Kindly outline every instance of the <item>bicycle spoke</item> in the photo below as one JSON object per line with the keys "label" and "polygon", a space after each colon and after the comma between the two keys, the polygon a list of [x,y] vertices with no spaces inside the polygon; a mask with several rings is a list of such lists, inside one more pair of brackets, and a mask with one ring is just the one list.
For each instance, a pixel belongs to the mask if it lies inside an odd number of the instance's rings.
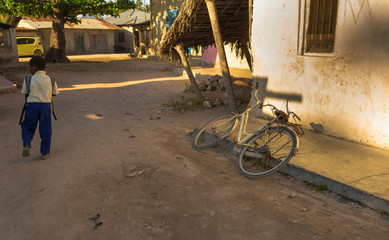
{"label": "bicycle spoke", "polygon": [[211,134],[207,133],[202,133],[200,136],[198,141],[201,143],[208,143],[216,140],[217,138],[217,137]]}
{"label": "bicycle spoke", "polygon": [[227,114],[218,117],[212,120],[202,127],[199,132],[195,137],[192,145],[196,148],[202,148],[211,147],[215,145],[232,131],[236,120],[235,116],[231,114]]}
{"label": "bicycle spoke", "polygon": [[292,141],[289,141],[286,143],[277,150],[278,151],[272,152],[272,155],[276,154],[276,153],[282,149],[288,144]]}
{"label": "bicycle spoke", "polygon": [[278,165],[281,161],[275,158],[271,158],[267,157],[265,158],[250,158],[245,160],[246,162],[245,167],[246,169],[250,169],[252,171],[257,171],[259,172],[268,170]]}
{"label": "bicycle spoke", "polygon": [[287,153],[284,155],[283,155],[277,157],[273,157],[276,155],[272,155],[272,157],[278,159],[279,161],[283,161],[281,160],[289,155]]}
{"label": "bicycle spoke", "polygon": [[227,127],[223,129],[212,128],[210,132],[212,133],[210,134],[217,135],[221,132],[222,133],[226,131],[227,130],[229,129]]}

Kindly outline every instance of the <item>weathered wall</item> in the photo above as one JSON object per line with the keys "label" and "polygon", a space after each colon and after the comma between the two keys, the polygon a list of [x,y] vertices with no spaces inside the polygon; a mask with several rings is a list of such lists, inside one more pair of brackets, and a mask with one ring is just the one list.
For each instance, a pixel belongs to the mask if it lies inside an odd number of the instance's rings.
{"label": "weathered wall", "polygon": [[[123,43],[119,43],[118,40],[119,39],[118,35],[115,36],[115,43],[118,47],[119,46],[124,49],[125,52],[134,53],[134,44],[133,27],[131,26],[122,26],[123,30],[124,28],[125,38],[125,42]],[[118,34],[120,32],[118,31],[115,33]]]}
{"label": "weathered wall", "polygon": [[160,44],[163,40],[163,36],[167,31],[167,12],[170,10],[179,9],[182,4],[185,0],[150,0],[151,14],[151,47],[149,51],[151,55],[155,55]]}
{"label": "weathered wall", "polygon": [[202,49],[202,67],[215,67],[216,62],[218,54],[217,53],[217,48],[213,45]]}
{"label": "weathered wall", "polygon": [[40,34],[41,38],[42,44],[45,54],[47,53],[50,47],[50,43],[51,29],[42,29],[38,30]]}
{"label": "weathered wall", "polygon": [[[65,29],[66,49],[66,55],[78,54],[101,53],[113,53],[115,52],[114,48],[115,44],[115,30],[92,30],[70,29]],[[51,29],[41,29],[37,30],[22,30],[18,31],[17,36],[41,36],[42,46],[46,54],[50,47],[50,43]],[[96,35],[98,34],[103,34],[107,35],[107,48],[104,50],[96,50],[92,49],[91,42],[92,35]],[[82,53],[76,50],[75,43],[75,36],[82,36],[84,41],[84,52]]]}
{"label": "weathered wall", "polygon": [[254,0],[254,8],[252,42],[254,64],[254,75],[262,87],[261,95],[269,98],[270,102],[275,103],[280,106],[287,96],[295,100],[290,107],[302,117],[305,127],[313,126],[324,133],[382,148],[389,148],[389,70],[387,66],[389,62],[389,26],[386,21],[389,10],[389,1],[371,0],[339,0],[334,53],[326,56],[302,56],[298,55],[300,7],[300,0]]}
{"label": "weathered wall", "polygon": [[4,45],[0,46],[0,65],[2,65],[3,66],[19,62],[18,61],[18,56],[16,40],[16,32],[14,28],[4,29],[0,29],[2,33],[3,41],[4,41]]}
{"label": "weathered wall", "polygon": [[[114,31],[112,30],[73,30],[65,29],[66,47],[66,54],[78,54],[75,50],[75,36],[78,35],[82,35],[84,39],[84,44],[85,54],[94,53],[114,53],[114,44],[115,46]],[[93,49],[92,44],[92,39],[93,35],[106,35],[106,42],[107,44],[105,49],[101,49],[97,50]]]}

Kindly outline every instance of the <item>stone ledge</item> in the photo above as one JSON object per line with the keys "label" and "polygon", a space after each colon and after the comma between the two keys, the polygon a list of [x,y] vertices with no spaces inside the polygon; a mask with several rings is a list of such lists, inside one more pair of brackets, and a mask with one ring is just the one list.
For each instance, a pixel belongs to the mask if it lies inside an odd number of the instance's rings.
{"label": "stone ledge", "polygon": [[17,89],[16,85],[14,84],[10,81],[1,75],[0,76],[0,93],[3,94],[11,93],[16,91]]}

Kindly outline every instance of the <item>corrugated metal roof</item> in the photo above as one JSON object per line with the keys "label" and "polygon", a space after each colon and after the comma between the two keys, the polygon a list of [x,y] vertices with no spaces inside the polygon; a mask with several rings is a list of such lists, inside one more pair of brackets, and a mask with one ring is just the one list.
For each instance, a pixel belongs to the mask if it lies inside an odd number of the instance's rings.
{"label": "corrugated metal roof", "polygon": [[135,27],[138,26],[136,27],[143,26],[150,26],[150,20],[140,23],[134,24],[132,25]]}
{"label": "corrugated metal roof", "polygon": [[106,21],[115,25],[120,26],[125,25],[129,25],[141,23],[150,20],[150,14],[146,12],[138,10],[127,10],[127,11],[120,13],[118,17],[108,17],[104,19]]}
{"label": "corrugated metal roof", "polygon": [[29,31],[34,30],[34,29],[22,27],[18,27],[15,29],[20,30],[24,30]]}
{"label": "corrugated metal roof", "polygon": [[[122,30],[122,29],[112,24],[101,19],[100,19],[81,18],[81,23],[78,24],[68,23],[65,24],[65,29],[85,29],[116,30]],[[15,29],[33,29],[52,28],[52,20],[48,18],[40,18],[40,19],[29,17],[23,17],[23,18],[19,23],[17,28]]]}

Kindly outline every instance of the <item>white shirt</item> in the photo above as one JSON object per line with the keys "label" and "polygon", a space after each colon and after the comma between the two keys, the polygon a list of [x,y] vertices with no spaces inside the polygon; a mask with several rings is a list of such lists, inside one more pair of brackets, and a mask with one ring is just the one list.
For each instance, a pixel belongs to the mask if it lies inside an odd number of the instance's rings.
{"label": "white shirt", "polygon": [[[51,80],[49,76],[47,76],[45,71],[38,71],[32,76],[30,86],[30,93],[27,99],[27,102],[30,103],[36,102],[43,103],[51,103],[53,94],[55,95],[59,94],[58,86],[57,85],[55,81],[54,86],[54,92],[52,89],[52,85]],[[22,88],[21,93],[26,94],[27,94],[26,83],[24,80]]]}

